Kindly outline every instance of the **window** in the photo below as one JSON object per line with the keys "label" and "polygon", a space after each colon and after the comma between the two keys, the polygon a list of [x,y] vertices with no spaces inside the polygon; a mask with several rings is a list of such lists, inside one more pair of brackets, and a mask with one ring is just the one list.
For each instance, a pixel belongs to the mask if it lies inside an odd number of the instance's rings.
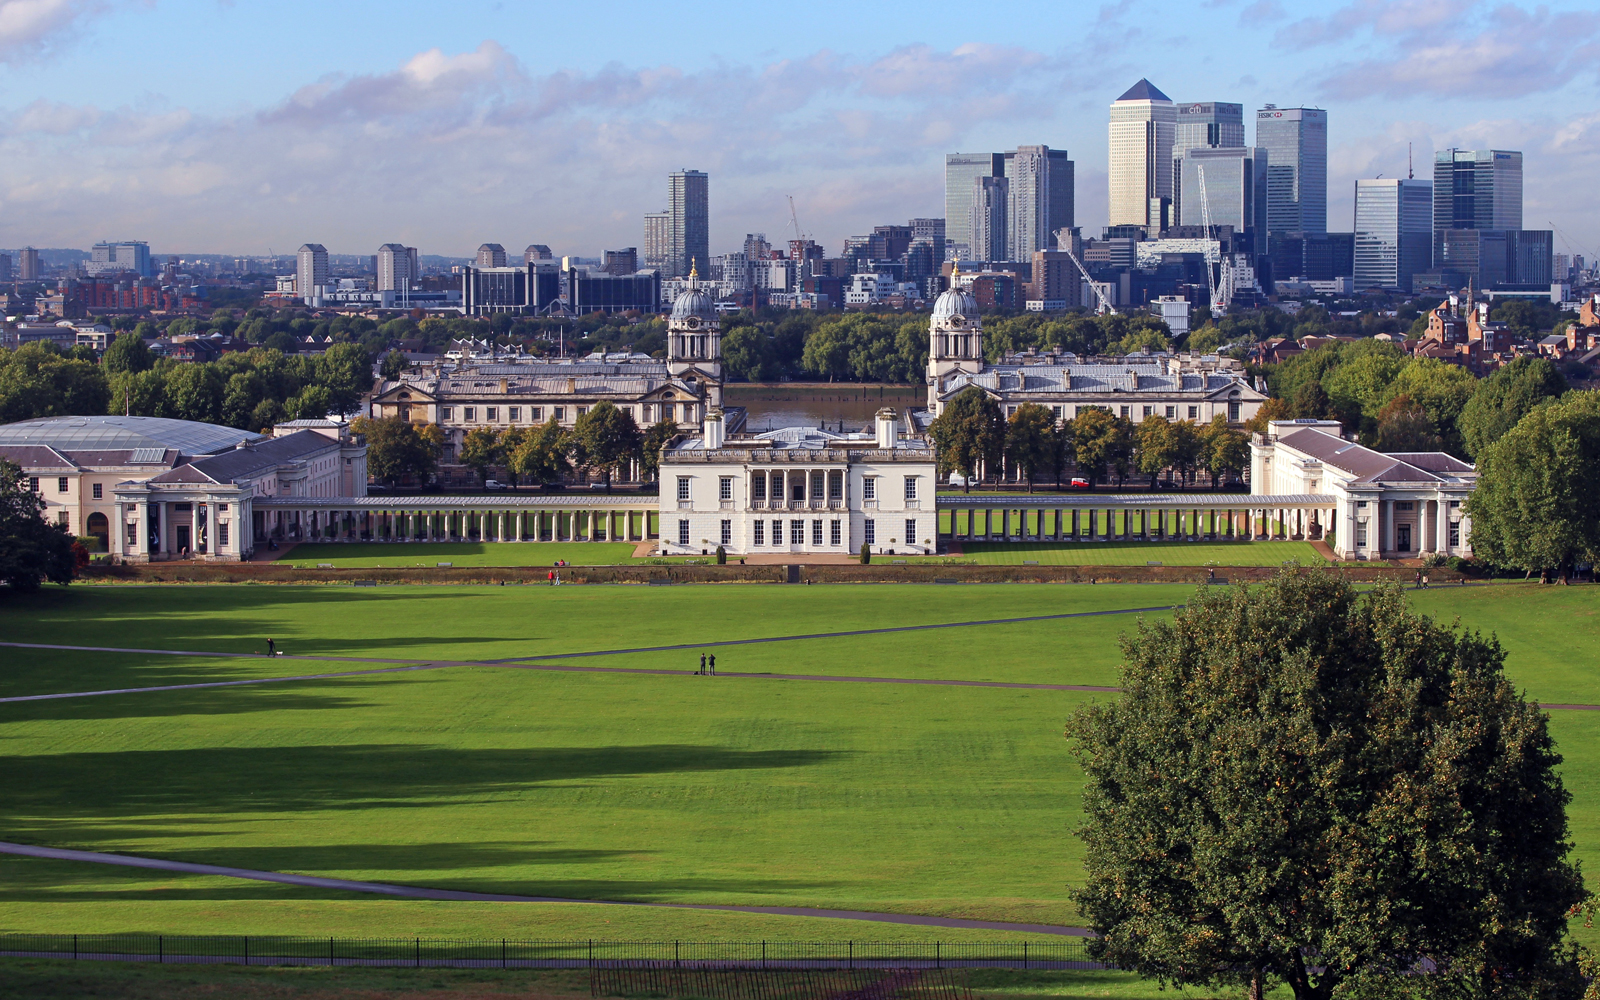
{"label": "window", "polygon": [[1172,420],[1176,419],[1177,413],[1177,407],[1173,405],[1169,405],[1165,407],[1165,415],[1167,419]]}
{"label": "window", "polygon": [[453,408],[448,406],[440,408],[441,420],[451,420],[453,417]]}
{"label": "window", "polygon": [[580,406],[576,408],[576,415],[580,417],[587,413],[589,408],[586,406]]}
{"label": "window", "polygon": [[1457,500],[1450,500],[1448,506],[1452,509],[1459,508],[1461,505],[1461,501]]}
{"label": "window", "polygon": [[40,491],[40,481],[39,477],[29,477],[29,490],[36,493]]}
{"label": "window", "polygon": [[553,419],[559,422],[564,422],[566,418],[565,411],[565,407],[556,406],[552,408],[553,412]]}
{"label": "window", "polygon": [[1358,548],[1366,548],[1368,544],[1367,530],[1368,531],[1367,521],[1364,517],[1356,521],[1355,534],[1355,546]]}
{"label": "window", "polygon": [[1452,519],[1449,523],[1448,543],[1451,548],[1457,547],[1461,544],[1460,537],[1460,527],[1461,521]]}
{"label": "window", "polygon": [[805,522],[801,520],[790,520],[790,545],[803,545],[805,537],[804,532]]}
{"label": "window", "polygon": [[520,422],[521,418],[521,407],[508,407],[508,421],[513,423]]}
{"label": "window", "polygon": [[864,477],[862,495],[864,500],[869,501],[876,501],[876,477]]}
{"label": "window", "polygon": [[837,519],[830,521],[830,540],[829,544],[833,546],[838,546],[842,544],[842,522]]}
{"label": "window", "polygon": [[754,502],[761,503],[765,501],[766,497],[767,478],[765,472],[758,472],[753,475],[751,484],[752,490],[752,498]]}
{"label": "window", "polygon": [[875,523],[874,519],[865,519],[863,523],[863,539],[865,544],[870,545],[876,544],[875,529]]}
{"label": "window", "polygon": [[678,544],[682,546],[689,546],[690,532],[690,522],[686,519],[680,519],[678,522]]}
{"label": "window", "polygon": [[724,502],[731,502],[733,499],[733,477],[721,477],[719,480],[719,501]]}
{"label": "window", "polygon": [[843,497],[843,489],[844,473],[841,471],[832,471],[828,473],[828,497],[830,501],[840,501]]}
{"label": "window", "polygon": [[813,520],[811,523],[811,544],[815,547],[821,547],[823,544],[823,520]]}
{"label": "window", "polygon": [[1200,407],[1196,405],[1192,405],[1187,407],[1188,420],[1198,420]]}
{"label": "window", "polygon": [[220,522],[218,525],[218,548],[225,547],[229,544],[229,532],[230,526],[228,522]]}
{"label": "window", "polygon": [[1410,501],[1400,501],[1396,503],[1396,509],[1399,511],[1412,511],[1414,508],[1414,503]]}
{"label": "window", "polygon": [[783,521],[774,519],[771,523],[771,544],[775,546],[781,546],[783,543]]}
{"label": "window", "polygon": [[485,418],[487,422],[496,422],[498,419],[498,407],[487,407],[486,410]]}
{"label": "window", "polygon": [[917,529],[917,521],[913,519],[907,519],[905,522],[905,541],[908,545],[916,543]]}
{"label": "window", "polygon": [[917,500],[917,491],[918,477],[909,476],[904,478],[904,498],[907,500]]}
{"label": "window", "polygon": [[720,545],[727,546],[732,544],[732,521],[724,518],[720,523]]}
{"label": "window", "polygon": [[60,477],[58,480],[58,493],[65,493],[69,492],[69,477]]}
{"label": "window", "polygon": [[1368,505],[1368,501],[1357,501],[1355,506],[1359,509],[1365,509]]}
{"label": "window", "polygon": [[476,419],[476,407],[463,407],[463,420],[466,422],[474,422]]}
{"label": "window", "polygon": [[126,543],[130,546],[137,546],[137,522],[129,522],[125,524],[126,538]]}
{"label": "window", "polygon": [[541,422],[543,419],[542,407],[529,407],[529,417],[531,422]]}
{"label": "window", "polygon": [[825,479],[826,473],[818,471],[810,474],[811,486],[811,499],[815,501],[819,501],[823,500],[825,491]]}
{"label": "window", "polygon": [[217,509],[218,513],[227,513],[229,509],[229,505],[224,503],[225,504],[218,504]]}
{"label": "window", "polygon": [[1126,405],[1120,406],[1120,416],[1127,419],[1130,415],[1130,407]]}
{"label": "window", "polygon": [[685,477],[681,476],[677,478],[677,499],[681,502],[690,501],[690,485],[691,481],[690,477]]}
{"label": "window", "polygon": [[103,484],[99,483],[94,483],[92,486],[92,498],[95,500],[99,500],[103,499]]}
{"label": "window", "polygon": [[788,478],[791,485],[790,494],[790,500],[800,505],[805,501],[806,477],[804,472],[795,471],[790,473]]}
{"label": "window", "polygon": [[1142,409],[1142,414],[1145,418],[1153,415],[1155,409],[1151,406],[1144,406]]}
{"label": "window", "polygon": [[69,514],[67,510],[63,509],[58,512],[58,523],[64,528],[69,527]]}
{"label": "window", "polygon": [[1062,416],[1062,406],[1058,405],[1051,406],[1053,418],[1059,421]]}
{"label": "window", "polygon": [[756,520],[753,524],[753,545],[760,546],[765,544],[765,521],[761,520]]}

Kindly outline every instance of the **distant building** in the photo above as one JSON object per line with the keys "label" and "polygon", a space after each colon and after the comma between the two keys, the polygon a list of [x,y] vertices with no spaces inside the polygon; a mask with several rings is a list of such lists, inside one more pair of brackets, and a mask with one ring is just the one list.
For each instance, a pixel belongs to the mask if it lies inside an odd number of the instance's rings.
{"label": "distant building", "polygon": [[317,305],[323,290],[329,283],[329,263],[328,252],[322,244],[307,244],[301,246],[297,252],[297,276],[296,287],[304,303],[308,305]]}
{"label": "distant building", "polygon": [[508,263],[506,251],[502,245],[495,243],[484,243],[478,248],[476,254],[475,265],[480,268],[497,268],[506,267]]}
{"label": "distant building", "polygon": [[943,260],[943,250],[947,237],[947,226],[945,218],[914,218],[909,221],[913,242],[923,241],[932,244],[936,251],[938,260]]}
{"label": "distant building", "polygon": [[0,281],[9,281],[13,280],[13,262],[10,254],[0,254]]}
{"label": "distant building", "polygon": [[1055,232],[1075,225],[1075,187],[1074,164],[1065,151],[1042,145],[1027,145],[1004,154],[1003,163],[1008,186],[1007,219],[1008,260],[1027,261],[1035,250],[1055,249]]}
{"label": "distant building", "polygon": [[1169,97],[1142,78],[1110,106],[1109,143],[1109,224],[1143,226],[1155,232],[1167,226],[1173,195],[1172,158],[1177,119],[1176,107]]}
{"label": "distant building", "polygon": [[634,310],[653,313],[660,308],[661,288],[661,274],[654,269],[621,273],[569,265],[560,272],[561,299],[567,310],[578,315],[594,312],[617,313]]}
{"label": "distant building", "polygon": [[1268,214],[1267,227],[1272,233],[1292,232],[1322,233],[1327,231],[1327,111],[1319,109],[1279,107],[1267,105],[1257,112],[1255,145],[1267,151]]}
{"label": "distant building", "polygon": [[1428,271],[1432,259],[1434,192],[1432,183],[1425,180],[1395,179],[1357,179],[1356,184],[1354,215],[1354,286],[1358,291],[1375,288],[1411,292],[1414,275]]}
{"label": "distant building", "polygon": [[145,241],[131,241],[115,242],[101,241],[93,246],[90,260],[84,264],[84,273],[91,276],[116,272],[130,272],[143,277],[154,276],[148,245]]}
{"label": "distant building", "polygon": [[1185,152],[1194,149],[1237,148],[1246,147],[1243,105],[1223,102],[1191,102],[1176,104],[1176,122],[1172,154],[1174,160],[1172,216],[1175,220],[1184,218],[1183,200],[1185,179],[1181,167]]}
{"label": "distant building", "polygon": [[1434,270],[1442,272],[1454,272],[1465,276],[1475,286],[1488,289],[1506,285],[1550,285],[1553,280],[1553,231],[1466,229],[1435,229]]}
{"label": "distant building", "polygon": [[381,245],[376,256],[376,284],[379,291],[409,291],[418,278],[416,249],[395,243]]}
{"label": "distant building", "polygon": [[978,189],[974,183],[981,178],[1004,178],[1004,155],[999,153],[952,153],[945,156],[945,235],[948,240],[970,247],[972,243],[972,216],[974,192]]}
{"label": "distant building", "polygon": [[1002,177],[976,177],[973,181],[969,227],[972,252],[975,258],[987,261],[1010,260],[1010,243],[1007,230],[1009,202],[1009,179]]}
{"label": "distant building", "polygon": [[32,281],[40,279],[42,275],[38,250],[30,246],[21,249],[19,253],[19,278],[23,281]]}
{"label": "distant building", "polygon": [[666,269],[671,247],[670,231],[671,227],[671,216],[669,211],[647,213],[644,217],[643,250],[643,265],[647,268]]}
{"label": "distant building", "polygon": [[601,270],[608,274],[619,276],[630,275],[639,270],[638,252],[637,248],[630,247],[623,250],[607,250],[603,252],[603,261]]}
{"label": "distant building", "polygon": [[1035,251],[1032,255],[1031,279],[1026,288],[1027,309],[1037,311],[1059,311],[1084,305],[1082,282],[1082,276],[1066,249]]}
{"label": "distant building", "polygon": [[709,176],[702,171],[685,169],[669,174],[668,249],[664,273],[667,277],[679,277],[688,275],[692,267],[709,262]]}
{"label": "distant building", "polygon": [[[1255,147],[1194,147],[1185,151],[1176,162],[1181,188],[1189,195],[1179,203],[1178,225],[1187,226],[1202,226],[1208,214],[1211,226],[1232,226],[1235,232],[1265,233],[1268,201],[1267,169],[1268,159],[1265,150]],[[1204,205],[1201,196],[1201,172],[1204,176]]]}
{"label": "distant building", "polygon": [[524,263],[530,263],[541,260],[554,260],[554,255],[549,246],[541,244],[528,245],[524,252]]}
{"label": "distant building", "polygon": [[1467,150],[1451,148],[1436,151],[1433,176],[1433,212],[1435,229],[1521,230],[1523,225],[1523,158],[1521,152],[1502,150]]}

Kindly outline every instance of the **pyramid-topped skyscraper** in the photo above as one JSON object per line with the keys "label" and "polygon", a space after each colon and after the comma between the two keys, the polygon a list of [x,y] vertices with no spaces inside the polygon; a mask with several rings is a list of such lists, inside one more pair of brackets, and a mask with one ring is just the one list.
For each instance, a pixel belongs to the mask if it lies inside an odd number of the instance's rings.
{"label": "pyramid-topped skyscraper", "polygon": [[1148,227],[1151,236],[1164,227],[1173,197],[1172,153],[1178,115],[1173,101],[1146,79],[1141,79],[1110,105],[1109,132],[1109,222],[1111,226],[1134,225]]}

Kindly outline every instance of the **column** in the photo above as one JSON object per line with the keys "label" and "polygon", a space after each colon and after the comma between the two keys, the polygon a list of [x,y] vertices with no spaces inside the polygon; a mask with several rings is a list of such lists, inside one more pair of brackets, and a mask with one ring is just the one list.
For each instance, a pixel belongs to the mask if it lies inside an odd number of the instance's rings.
{"label": "column", "polygon": [[1383,499],[1382,504],[1381,549],[1383,554],[1394,551],[1394,509],[1395,501],[1391,499]]}

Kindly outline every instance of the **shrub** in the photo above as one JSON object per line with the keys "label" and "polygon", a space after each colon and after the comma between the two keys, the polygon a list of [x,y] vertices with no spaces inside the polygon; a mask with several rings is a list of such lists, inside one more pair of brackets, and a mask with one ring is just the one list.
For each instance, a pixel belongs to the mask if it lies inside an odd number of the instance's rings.
{"label": "shrub", "polygon": [[871,552],[868,544],[862,543],[860,550],[860,564],[865,565],[870,564],[871,558]]}
{"label": "shrub", "polygon": [[716,565],[725,565],[727,561],[727,555],[724,547],[719,545],[716,550]]}

